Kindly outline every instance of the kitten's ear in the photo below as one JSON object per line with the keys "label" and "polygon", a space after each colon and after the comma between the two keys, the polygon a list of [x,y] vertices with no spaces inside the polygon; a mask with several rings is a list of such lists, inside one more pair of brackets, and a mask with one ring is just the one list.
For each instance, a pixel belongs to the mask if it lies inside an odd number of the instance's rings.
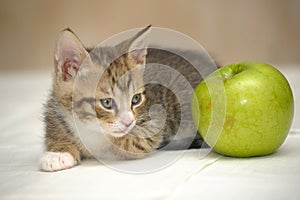
{"label": "kitten's ear", "polygon": [[148,43],[149,39],[149,34],[151,30],[151,25],[149,25],[139,32],[130,40],[128,52],[129,52],[129,56],[130,56],[139,64],[144,64],[145,62],[145,58],[147,54]]}
{"label": "kitten's ear", "polygon": [[56,68],[57,75],[61,77],[63,81],[69,81],[74,79],[78,71],[81,64],[88,54],[88,53],[76,35],[69,29],[65,29],[60,33],[55,50],[55,58],[56,64],[57,70]]}

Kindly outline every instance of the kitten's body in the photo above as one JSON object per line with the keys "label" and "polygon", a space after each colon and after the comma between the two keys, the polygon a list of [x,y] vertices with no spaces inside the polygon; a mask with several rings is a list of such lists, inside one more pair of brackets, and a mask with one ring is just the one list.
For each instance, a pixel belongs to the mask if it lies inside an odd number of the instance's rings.
{"label": "kitten's body", "polygon": [[[45,115],[46,133],[45,142],[47,151],[42,159],[42,169],[46,171],[54,171],[69,168],[79,163],[81,159],[93,157],[76,133],[79,125],[85,135],[97,131],[90,122],[95,118],[102,127],[105,137],[98,147],[92,147],[94,151],[101,152],[103,156],[115,156],[129,159],[142,157],[156,150],[164,147],[172,141],[172,145],[168,148],[185,148],[189,146],[199,146],[203,141],[196,132],[186,126],[186,134],[173,140],[177,132],[183,116],[185,120],[192,121],[191,116],[184,116],[185,110],[190,109],[189,101],[182,104],[169,88],[156,84],[148,84],[144,85],[143,80],[152,78],[133,72],[123,79],[125,73],[147,63],[157,63],[165,65],[177,70],[187,79],[193,88],[203,79],[190,63],[177,55],[164,50],[145,48],[127,53],[114,60],[104,72],[96,87],[96,94],[92,96],[74,96],[74,81],[75,77],[94,75],[101,67],[95,65],[103,65],[103,51],[107,51],[106,54],[110,54],[111,49],[95,49],[91,51],[78,47],[79,40],[70,39],[74,36],[67,35],[61,43],[61,48],[56,56],[56,69],[53,79],[53,88],[45,108]],[[166,118],[163,126],[159,125],[160,118],[151,121],[149,113],[153,105],[160,105],[166,110]],[[102,99],[111,99],[112,95],[115,99],[115,109],[109,107],[105,109],[102,104],[98,103]],[[79,67],[87,57],[94,66],[87,68],[88,74],[81,75],[84,67]],[[142,38],[142,30],[129,44],[129,50],[137,39]],[[192,94],[190,90],[181,90],[180,94],[190,98]],[[63,47],[73,45],[75,50],[71,52],[65,51]],[[132,105],[122,104],[127,97]],[[133,98],[140,98],[138,104],[133,104]],[[74,108],[77,115],[77,124],[74,123]],[[119,129],[121,125],[122,135],[118,135]],[[160,111],[156,109],[156,115],[161,115]],[[66,39],[69,45],[63,45]],[[83,82],[83,86],[90,87]]]}

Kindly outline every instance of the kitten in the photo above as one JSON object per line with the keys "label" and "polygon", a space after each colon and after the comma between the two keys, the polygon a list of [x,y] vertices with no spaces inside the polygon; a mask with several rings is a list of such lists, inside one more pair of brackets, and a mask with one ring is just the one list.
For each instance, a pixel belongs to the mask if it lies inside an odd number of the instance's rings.
{"label": "kitten", "polygon": [[[159,149],[176,140],[169,148],[199,147],[202,143],[202,139],[195,131],[185,130],[187,134],[180,137],[174,138],[179,128],[183,111],[190,108],[189,103],[180,106],[178,97],[167,87],[155,83],[144,84],[145,80],[151,81],[151,72],[145,75],[146,63],[159,63],[173,68],[185,76],[193,88],[200,82],[202,78],[189,62],[179,56],[168,51],[151,48],[147,48],[147,38],[151,28],[148,26],[129,39],[113,47],[97,47],[93,49],[88,49],[84,47],[76,35],[69,29],[62,31],[58,39],[55,51],[55,71],[53,77],[53,86],[48,101],[45,106],[44,118],[46,131],[45,140],[46,151],[41,159],[41,169],[45,171],[56,171],[70,168],[80,163],[81,159],[94,157],[84,145],[83,142],[76,132],[76,128],[81,130],[87,136],[100,130],[106,136],[100,142],[99,146],[95,148],[99,155],[106,156],[115,156],[119,158],[130,159],[140,158]],[[102,127],[92,128],[93,120]],[[189,137],[194,140],[192,144],[186,142]],[[115,52],[129,52],[119,56]],[[192,121],[191,116],[185,116],[188,121]],[[165,118],[161,126],[160,116]],[[185,90],[181,90],[183,96],[193,94],[184,94]],[[156,109],[152,109],[154,105],[161,105]],[[111,63],[106,60],[110,60],[116,56]],[[165,109],[165,113],[161,112],[161,108]],[[73,116],[77,118],[75,125]],[[172,79],[172,77],[163,77],[167,79]],[[151,112],[157,118],[151,116]],[[97,76],[102,73],[101,77]]]}

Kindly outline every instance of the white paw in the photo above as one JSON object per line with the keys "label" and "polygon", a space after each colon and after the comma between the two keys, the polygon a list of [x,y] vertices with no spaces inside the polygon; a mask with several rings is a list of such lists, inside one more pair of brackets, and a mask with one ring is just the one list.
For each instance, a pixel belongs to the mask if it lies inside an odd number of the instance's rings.
{"label": "white paw", "polygon": [[44,171],[48,171],[50,172],[62,170],[71,168],[77,164],[77,162],[73,156],[70,153],[66,152],[45,152],[40,161],[41,163],[41,169]]}

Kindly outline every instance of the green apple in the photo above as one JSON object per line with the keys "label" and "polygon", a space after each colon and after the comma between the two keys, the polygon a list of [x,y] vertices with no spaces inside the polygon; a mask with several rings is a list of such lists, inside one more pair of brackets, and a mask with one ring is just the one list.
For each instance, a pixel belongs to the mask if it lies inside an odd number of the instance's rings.
{"label": "green apple", "polygon": [[228,65],[219,69],[210,75],[196,87],[192,102],[192,115],[200,133],[208,145],[212,147],[215,152],[228,156],[243,157],[259,156],[271,154],[279,148],[284,141],[289,131],[293,118],[294,107],[293,96],[289,83],[283,75],[275,68],[267,64],[255,62],[245,62]]}

